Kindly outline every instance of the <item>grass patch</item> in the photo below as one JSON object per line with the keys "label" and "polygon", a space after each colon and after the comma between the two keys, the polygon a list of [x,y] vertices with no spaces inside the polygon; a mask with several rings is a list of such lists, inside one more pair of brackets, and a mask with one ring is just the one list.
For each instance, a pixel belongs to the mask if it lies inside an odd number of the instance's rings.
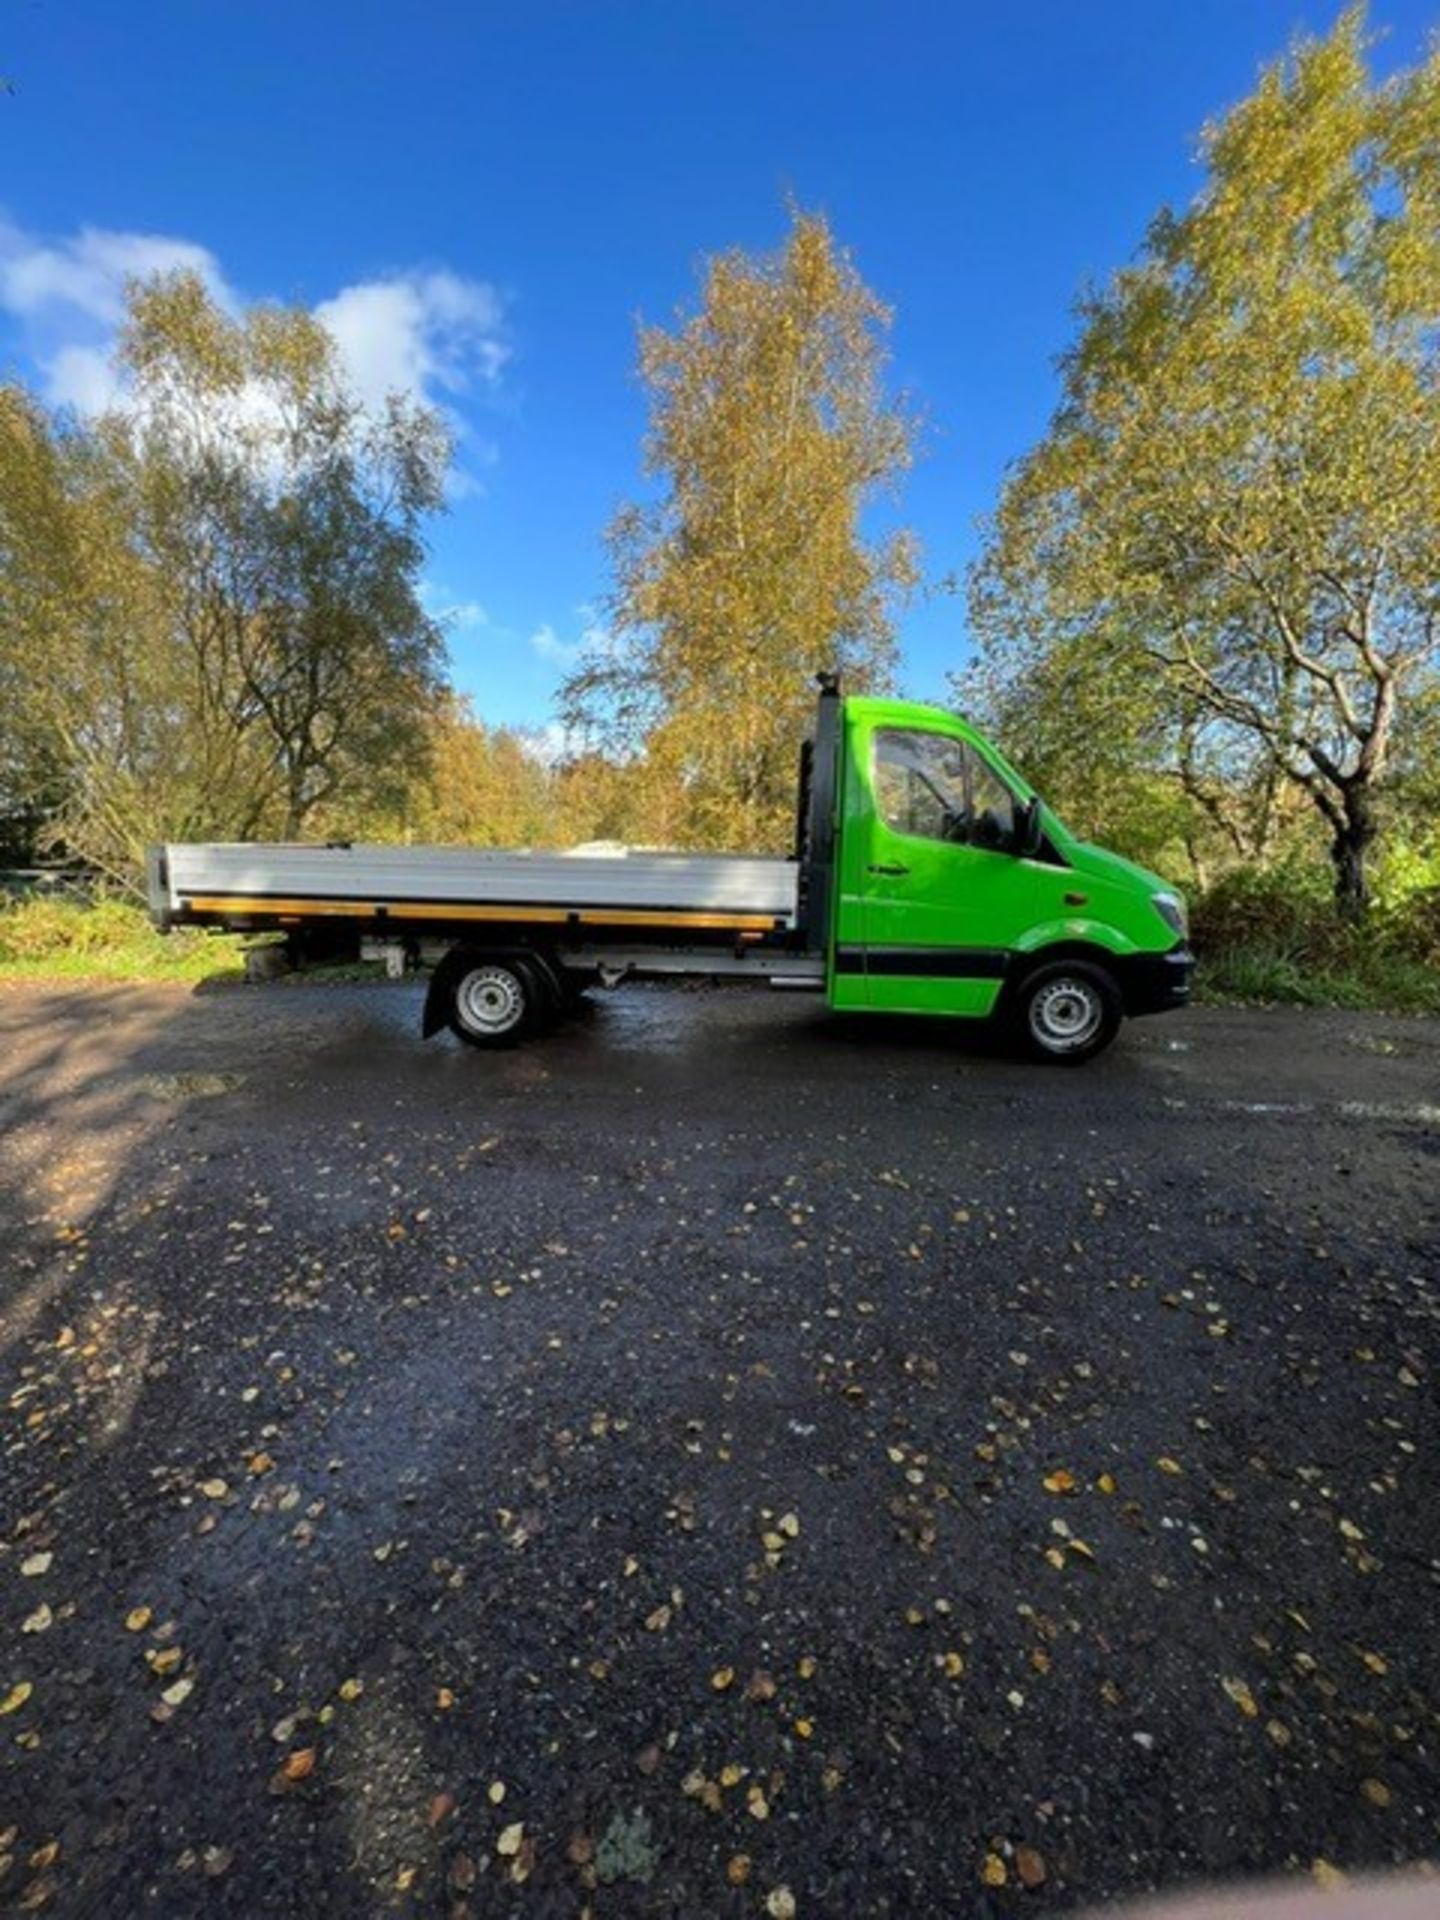
{"label": "grass patch", "polygon": [[210,934],[197,929],[183,929],[161,936],[140,907],[115,898],[88,903],[51,897],[21,899],[0,904],[0,980],[87,980],[113,982],[193,982],[216,977],[238,978],[243,974],[240,939],[235,936]]}
{"label": "grass patch", "polygon": [[1315,960],[1281,949],[1248,946],[1202,955],[1196,974],[1196,1001],[1213,1004],[1274,1004],[1412,1013],[1440,1014],[1440,974],[1423,962],[1379,949],[1339,961],[1333,956]]}

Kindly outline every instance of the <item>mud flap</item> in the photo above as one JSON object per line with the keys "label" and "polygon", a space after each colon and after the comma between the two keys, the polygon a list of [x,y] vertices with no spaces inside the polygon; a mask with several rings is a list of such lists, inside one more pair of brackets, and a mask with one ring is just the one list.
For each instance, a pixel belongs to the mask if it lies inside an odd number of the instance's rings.
{"label": "mud flap", "polygon": [[458,979],[466,966],[474,963],[471,956],[452,953],[445,956],[433,970],[427,991],[422,1016],[422,1038],[428,1039],[447,1026],[454,989]]}

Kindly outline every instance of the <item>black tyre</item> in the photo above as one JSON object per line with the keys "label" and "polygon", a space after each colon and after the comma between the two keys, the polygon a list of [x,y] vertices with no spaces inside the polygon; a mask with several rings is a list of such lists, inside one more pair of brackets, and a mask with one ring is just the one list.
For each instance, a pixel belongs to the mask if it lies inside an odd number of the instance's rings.
{"label": "black tyre", "polygon": [[552,1023],[556,1010],[551,986],[539,968],[528,958],[477,954],[456,965],[449,981],[446,1022],[457,1038],[472,1046],[488,1049],[507,1047]]}
{"label": "black tyre", "polygon": [[1123,1020],[1123,1002],[1115,980],[1101,965],[1083,961],[1062,959],[1038,966],[1018,983],[1009,1010],[1013,1027],[1031,1058],[1062,1065],[1080,1065],[1102,1053],[1114,1040]]}

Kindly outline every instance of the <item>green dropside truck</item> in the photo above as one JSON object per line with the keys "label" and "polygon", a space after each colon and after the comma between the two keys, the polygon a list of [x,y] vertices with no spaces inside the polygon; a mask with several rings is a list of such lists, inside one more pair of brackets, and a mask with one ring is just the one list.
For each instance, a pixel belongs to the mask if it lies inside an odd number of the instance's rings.
{"label": "green dropside truck", "polygon": [[1113,1039],[1124,1017],[1183,1006],[1192,970],[1183,899],[1151,872],[1073,835],[991,743],[961,717],[922,704],[842,695],[835,676],[822,676],[814,734],[802,747],[794,853],[788,858],[674,853],[600,845],[562,853],[350,845],[166,845],[150,851],[148,889],[155,923],[281,932],[288,965],[358,958],[383,962],[391,973],[431,969],[422,1023],[426,1036],[444,1027],[475,1047],[505,1046],[554,1026],[587,986],[696,974],[824,994],[835,1010],[1001,1019],[1035,1058],[1069,1064],[1093,1058]]}

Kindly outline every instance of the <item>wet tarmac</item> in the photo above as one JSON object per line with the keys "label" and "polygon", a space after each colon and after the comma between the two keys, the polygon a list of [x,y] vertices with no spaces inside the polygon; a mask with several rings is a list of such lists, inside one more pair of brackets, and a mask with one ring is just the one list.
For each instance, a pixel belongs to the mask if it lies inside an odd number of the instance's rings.
{"label": "wet tarmac", "polygon": [[1202,1010],[1134,1025],[1105,1059],[1078,1073],[1030,1067],[954,1026],[836,1020],[805,999],[736,991],[623,991],[546,1041],[500,1056],[420,1040],[414,986],[0,991],[0,1590],[6,1595],[0,1714],[0,1905],[65,1914],[370,1915],[1044,1915],[1161,1886],[1416,1861],[1438,1846],[1440,1023],[1352,1015]]}

